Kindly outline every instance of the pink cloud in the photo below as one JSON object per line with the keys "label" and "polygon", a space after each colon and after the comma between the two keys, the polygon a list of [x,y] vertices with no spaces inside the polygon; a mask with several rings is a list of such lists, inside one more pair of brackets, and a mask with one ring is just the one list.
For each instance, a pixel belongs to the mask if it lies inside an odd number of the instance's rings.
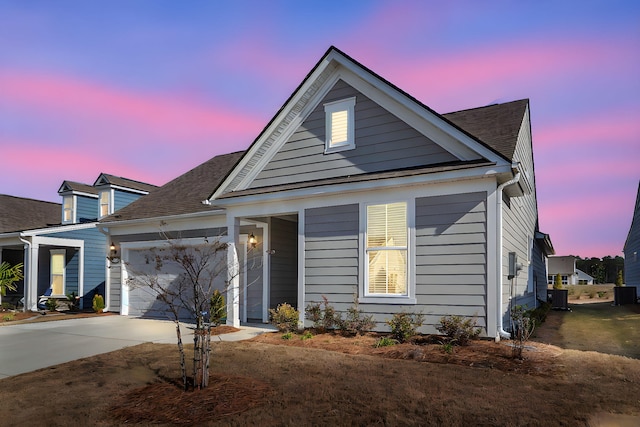
{"label": "pink cloud", "polygon": [[589,117],[581,117],[554,125],[536,128],[533,135],[537,148],[557,148],[560,143],[565,148],[583,147],[589,143],[597,143],[608,142],[616,146],[632,144],[637,147],[640,130],[640,122],[637,118],[615,113],[608,112]]}
{"label": "pink cloud", "polygon": [[572,255],[602,257],[608,255],[620,255],[631,221],[634,200],[627,200],[618,193],[614,192],[609,194],[597,192],[590,196],[567,194],[564,199],[540,204],[539,211],[541,230],[550,235],[555,248],[558,255]]}
{"label": "pink cloud", "polygon": [[111,124],[112,127],[139,129],[147,135],[163,136],[174,141],[182,139],[203,139],[242,137],[257,133],[263,124],[263,120],[240,112],[231,111],[221,106],[203,105],[174,96],[137,93],[94,83],[65,77],[4,70],[0,75],[0,91],[2,102],[12,109],[27,109],[35,113],[67,118],[72,123],[81,128],[87,121]]}

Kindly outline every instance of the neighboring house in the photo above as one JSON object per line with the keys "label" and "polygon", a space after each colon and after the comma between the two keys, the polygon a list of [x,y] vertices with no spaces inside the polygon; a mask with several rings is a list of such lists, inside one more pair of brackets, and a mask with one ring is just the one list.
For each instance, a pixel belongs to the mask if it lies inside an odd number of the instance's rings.
{"label": "neighboring house", "polygon": [[[228,264],[244,267],[229,282],[227,323],[234,325],[248,321],[268,321],[268,309],[286,301],[301,310],[325,296],[336,309],[345,313],[357,295],[360,308],[373,316],[379,330],[387,328],[384,322],[400,311],[424,313],[426,323],[420,331],[432,333],[443,315],[475,317],[487,337],[505,336],[510,304],[523,304],[531,308],[546,297],[546,256],[554,252],[549,237],[539,231],[528,99],[440,115],[332,46],[246,151],[218,156],[179,177],[144,198],[103,219],[99,225],[122,253],[124,262],[110,269],[108,280],[109,309],[131,315],[159,315],[164,307],[150,294],[139,288],[130,289],[128,279],[136,277],[141,260],[148,259],[149,249],[163,245],[160,230],[197,246],[207,237],[223,236],[228,242]],[[515,253],[522,268],[517,277],[509,278],[509,252]],[[244,268],[246,257],[254,257],[255,268]],[[248,237],[257,239],[257,250],[252,252]]]}
{"label": "neighboring house", "polygon": [[639,185],[631,226],[624,246],[624,254],[625,258],[624,269],[624,278],[626,286],[634,286],[638,288],[638,293],[640,296],[640,261],[639,257],[640,247],[640,183]]}
{"label": "neighboring house", "polygon": [[105,272],[109,243],[104,233],[100,232],[96,226],[98,219],[111,213],[153,190],[155,186],[102,173],[93,185],[64,181],[58,192],[62,199],[62,204],[22,199],[9,196],[2,196],[0,207],[2,215],[0,231],[0,259],[13,263],[24,262],[24,280],[11,298],[16,299],[24,298],[24,309],[36,310],[39,296],[51,289],[51,297],[61,299],[73,293],[82,297],[81,306],[90,307],[93,296],[97,293],[104,294]]}
{"label": "neighboring house", "polygon": [[547,285],[553,285],[558,274],[560,274],[563,285],[594,285],[594,278],[582,271],[576,268],[576,263],[577,257],[573,256],[554,256],[548,258],[548,270]]}

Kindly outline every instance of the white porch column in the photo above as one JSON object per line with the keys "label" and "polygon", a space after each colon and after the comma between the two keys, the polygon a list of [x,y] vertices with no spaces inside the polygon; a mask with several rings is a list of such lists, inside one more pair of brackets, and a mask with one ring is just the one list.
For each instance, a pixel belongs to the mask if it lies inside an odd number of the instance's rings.
{"label": "white porch column", "polygon": [[227,232],[228,236],[227,259],[228,280],[227,287],[227,325],[235,327],[240,327],[240,288],[240,266],[237,251],[237,244],[239,237],[240,222],[239,218],[234,217],[228,214],[227,219]]}
{"label": "white porch column", "polygon": [[38,291],[38,274],[39,252],[39,244],[31,242],[25,244],[25,254],[24,258],[26,262],[24,269],[24,310],[26,311],[30,310],[37,311]]}

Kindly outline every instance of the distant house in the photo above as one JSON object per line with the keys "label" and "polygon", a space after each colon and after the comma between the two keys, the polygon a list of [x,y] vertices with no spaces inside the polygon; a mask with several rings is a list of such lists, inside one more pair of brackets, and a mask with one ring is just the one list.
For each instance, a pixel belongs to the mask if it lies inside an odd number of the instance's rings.
{"label": "distant house", "polygon": [[[138,288],[129,288],[129,280],[139,274],[133,266],[148,258],[149,250],[163,245],[160,229],[180,237],[185,244],[202,245],[205,238],[222,236],[228,244],[228,265],[235,265],[252,251],[257,269],[242,269],[229,280],[227,322],[234,325],[249,321],[268,321],[268,309],[286,301],[303,312],[308,304],[322,301],[323,295],[339,312],[345,312],[357,296],[360,309],[373,316],[379,330],[386,329],[385,320],[402,311],[423,312],[426,322],[421,331],[432,334],[442,315],[460,315],[476,319],[487,337],[507,336],[510,304],[522,304],[532,308],[546,297],[546,257],[554,252],[549,236],[539,231],[528,99],[444,114],[436,112],[332,46],[246,151],[218,156],[166,184],[158,190],[101,220],[99,225],[122,252],[124,262],[111,268],[108,280],[109,309],[130,315],[161,316],[164,307],[154,296]],[[510,257],[523,267],[516,278],[509,278]],[[255,251],[247,241],[257,239]]]}
{"label": "distant house", "polygon": [[573,256],[554,256],[548,258],[548,273],[547,284],[552,286],[555,282],[555,278],[560,273],[563,286],[564,285],[594,285],[594,278],[582,271],[576,268],[576,261],[577,257]]}
{"label": "distant house", "polygon": [[53,298],[64,299],[72,293],[82,297],[81,304],[90,307],[92,298],[95,293],[105,294],[106,264],[109,246],[106,236],[96,228],[98,219],[112,213],[153,190],[155,186],[102,173],[92,185],[68,181],[63,182],[58,192],[62,199],[62,204],[31,200],[8,196],[0,196],[0,259],[14,264],[24,262],[24,280],[8,298],[14,301],[23,297],[25,310],[35,310],[40,296],[49,290]]}
{"label": "distant house", "polygon": [[[640,247],[640,183],[639,185],[632,220],[629,232],[623,249],[625,258],[624,267],[624,274],[625,284],[628,286],[634,286],[640,288],[640,261],[639,257]],[[638,290],[638,294],[640,294],[640,289]]]}

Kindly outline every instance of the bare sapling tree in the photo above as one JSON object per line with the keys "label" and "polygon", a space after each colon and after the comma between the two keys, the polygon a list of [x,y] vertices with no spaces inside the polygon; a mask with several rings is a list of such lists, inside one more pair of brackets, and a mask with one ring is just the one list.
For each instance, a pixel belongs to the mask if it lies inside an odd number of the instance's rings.
{"label": "bare sapling tree", "polygon": [[[132,262],[125,263],[130,276],[127,280],[130,288],[145,288],[162,303],[163,309],[170,319],[175,322],[180,360],[181,373],[184,389],[188,390],[190,385],[195,389],[204,388],[208,386],[211,346],[211,318],[212,304],[216,304],[219,311],[220,297],[228,292],[230,280],[240,272],[237,266],[228,266],[226,253],[228,245],[221,237],[205,238],[195,244],[191,238],[188,244],[179,239],[170,238],[166,233],[162,232],[165,245],[145,251],[142,263],[136,264]],[[192,381],[188,381],[185,352],[180,329],[181,321],[194,322],[194,347],[191,377]],[[167,271],[175,272],[168,275]]]}

